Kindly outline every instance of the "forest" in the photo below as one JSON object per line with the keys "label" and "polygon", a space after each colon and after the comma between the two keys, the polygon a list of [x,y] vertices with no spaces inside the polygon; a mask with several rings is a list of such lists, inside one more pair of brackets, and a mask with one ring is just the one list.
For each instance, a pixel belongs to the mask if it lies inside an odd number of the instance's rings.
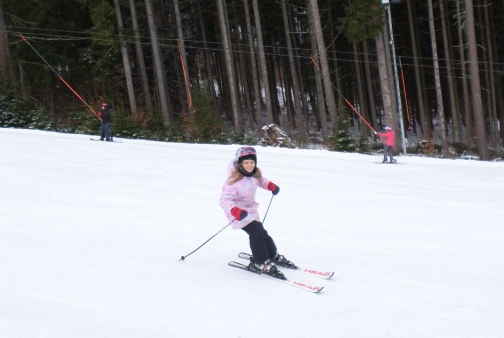
{"label": "forest", "polygon": [[504,51],[504,1],[466,0],[195,0],[0,0],[0,126],[38,129],[77,133],[97,133],[101,123],[96,114],[104,101],[113,107],[112,131],[115,136],[166,141],[207,143],[258,143],[271,125],[289,137],[289,146],[304,147],[315,144],[333,150],[366,152],[378,143],[374,134],[390,124],[396,132],[395,153],[419,152],[429,156],[450,157],[473,153],[483,160],[495,159],[504,150],[504,100],[502,82]]}

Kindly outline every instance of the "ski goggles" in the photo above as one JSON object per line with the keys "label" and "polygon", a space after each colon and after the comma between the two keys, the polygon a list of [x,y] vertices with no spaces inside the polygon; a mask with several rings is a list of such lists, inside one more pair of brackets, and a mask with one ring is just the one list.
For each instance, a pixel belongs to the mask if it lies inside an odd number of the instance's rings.
{"label": "ski goggles", "polygon": [[256,155],[256,150],[252,147],[247,146],[247,147],[240,148],[238,151],[238,157],[240,157],[250,155]]}

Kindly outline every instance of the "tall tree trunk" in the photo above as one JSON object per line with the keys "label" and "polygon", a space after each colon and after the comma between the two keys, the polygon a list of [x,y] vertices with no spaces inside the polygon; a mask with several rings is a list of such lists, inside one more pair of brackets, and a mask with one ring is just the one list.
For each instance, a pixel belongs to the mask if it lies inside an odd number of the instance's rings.
{"label": "tall tree trunk", "polygon": [[135,43],[136,53],[140,70],[140,73],[145,102],[146,108],[149,114],[153,115],[153,110],[150,90],[149,83],[146,70],[145,61],[142,49],[142,46],[139,29],[135,5],[135,0],[130,0],[130,7],[131,15],[135,37]]}
{"label": "tall tree trunk", "polygon": [[8,45],[7,30],[5,24],[3,11],[2,6],[3,8],[2,0],[0,0],[0,76],[6,78],[8,75]]}
{"label": "tall tree trunk", "polygon": [[131,111],[133,115],[137,115],[137,111],[135,95],[133,84],[132,74],[131,70],[127,46],[124,40],[123,35],[123,25],[122,16],[120,11],[119,0],[114,0],[115,11],[117,20],[119,36],[125,75],[130,106]]}
{"label": "tall tree trunk", "polygon": [[[498,72],[495,81],[495,85],[497,106],[497,110],[499,113],[498,117],[499,123],[497,126],[499,128],[500,132],[501,141],[501,145],[504,145],[504,96],[502,84],[502,77]],[[490,14],[490,25],[492,29],[491,35],[492,41],[493,46],[497,46],[496,35],[495,30],[496,32],[496,27],[494,21],[494,16]],[[493,60],[499,60],[497,48],[493,48],[493,54],[494,52]]]}
{"label": "tall tree trunk", "polygon": [[163,62],[161,51],[158,42],[158,36],[156,24],[154,18],[154,13],[153,9],[152,0],[145,0],[148,22],[151,40],[154,63],[159,100],[161,107],[161,111],[163,119],[165,125],[171,125],[171,113],[168,101]]}
{"label": "tall tree trunk", "polygon": [[[238,25],[236,19],[236,15],[232,15],[235,18],[234,23],[234,29],[229,18],[229,11],[225,0],[223,2],[226,16],[228,23],[228,32],[229,40],[231,44],[232,58],[234,67],[233,68],[235,78],[235,82],[237,86],[238,113],[240,114],[240,120],[243,126],[243,121],[242,104],[244,88],[242,84],[241,77],[239,57],[241,51],[240,40],[238,37],[234,43],[233,38],[232,31],[240,32],[234,36],[240,37],[242,31]],[[235,0],[231,1],[231,13],[236,13],[236,4]]]}
{"label": "tall tree trunk", "polygon": [[375,130],[379,129],[377,121],[376,108],[373,86],[373,78],[372,73],[370,67],[369,53],[366,39],[363,43],[363,52],[365,60],[364,61],[366,77],[367,92],[368,96],[369,103],[369,107],[371,119],[371,124]]}
{"label": "tall tree trunk", "polygon": [[450,42],[448,36],[448,29],[446,21],[445,8],[445,4],[446,0],[440,0],[440,14],[442,25],[443,40],[444,44],[445,55],[447,74],[448,85],[450,106],[450,111],[452,118],[452,125],[454,140],[456,142],[460,142],[461,139],[460,134],[460,126],[459,113],[457,101],[456,97],[455,78],[452,73],[453,66],[452,66]]}
{"label": "tall tree trunk", "polygon": [[497,110],[496,88],[495,84],[496,82],[494,74],[493,46],[491,37],[490,26],[491,21],[489,16],[488,7],[488,1],[484,0],[483,7],[484,8],[485,24],[484,23],[485,28],[488,57],[488,61],[489,69],[488,67],[489,79],[489,87],[488,89],[490,97],[489,108],[490,113],[489,115],[490,129],[492,137],[492,145],[495,149],[499,147],[498,123]]}
{"label": "tall tree trunk", "polygon": [[[320,117],[315,113],[319,110],[318,107],[318,100],[316,95],[319,93],[316,93],[317,89],[316,86],[314,89],[313,85],[308,85],[306,90],[308,91],[309,101],[310,106],[313,112],[313,115],[316,121],[316,130],[319,130],[320,126]],[[314,78],[314,72],[318,72],[318,70],[314,67],[310,69],[309,69],[307,73],[313,78]],[[318,82],[321,82],[320,78]],[[325,106],[324,104],[324,108],[325,110]]]}
{"label": "tall tree trunk", "polygon": [[314,74],[316,95],[317,101],[315,107],[312,103],[312,109],[315,116],[318,110],[319,118],[320,120],[324,119],[327,120],[326,103],[324,96],[324,91],[321,76],[322,74],[319,67],[320,63],[318,56],[317,41],[315,32],[313,16],[313,12],[309,9],[309,26],[311,45],[312,52],[313,58],[317,65],[314,69]]}
{"label": "tall tree trunk", "polygon": [[218,106],[217,97],[215,87],[213,72],[210,52],[207,41],[206,30],[203,18],[203,12],[201,8],[200,0],[197,1],[198,12],[200,23],[202,37],[204,50],[205,60],[207,76],[208,89],[210,93],[212,101],[213,110],[215,115],[220,117]]}
{"label": "tall tree trunk", "polygon": [[[227,102],[227,98],[230,95],[226,95],[227,87],[224,80],[225,74],[225,67],[222,62],[223,54],[221,50],[217,50],[216,52],[212,53],[212,58],[214,66],[215,75],[217,88],[216,87],[216,92],[220,94],[217,97],[220,102],[222,109],[229,119],[233,118],[229,111]],[[219,115],[220,116],[222,115],[222,111]],[[218,16],[216,19],[218,20]]]}
{"label": "tall tree trunk", "polygon": [[262,82],[263,88],[265,95],[265,99],[267,115],[267,123],[270,124],[274,123],[274,118],[272,109],[271,104],[272,100],[270,91],[268,74],[264,46],[262,29],[259,10],[258,1],[256,0],[252,0],[255,21],[257,40],[259,60],[259,65],[262,76]]}
{"label": "tall tree trunk", "polygon": [[[391,45],[392,41],[389,32],[388,27],[384,26],[383,29],[384,43],[387,47],[385,48],[386,64],[388,75],[389,87],[391,94],[390,101],[391,99],[391,108],[393,113],[392,116],[392,120],[390,124],[395,126],[398,125],[398,121],[397,114],[398,110],[397,101],[397,97],[396,88],[394,82],[394,76],[393,63],[391,51]],[[396,133],[396,142],[399,135],[399,133]],[[390,16],[391,19],[391,13]],[[398,144],[398,142],[395,143]]]}
{"label": "tall tree trunk", "polygon": [[[241,108],[242,106],[242,91],[239,89],[243,89],[240,84],[240,77],[238,57],[235,55],[240,52],[238,47],[233,48],[233,46],[237,46],[238,42],[233,42],[232,30],[240,29],[237,27],[233,28],[229,18],[229,12],[226,0],[223,0],[224,13],[226,19],[227,25],[228,40],[230,44],[230,53],[233,67],[232,68],[236,88],[235,92],[237,96],[237,111],[239,116],[239,120],[242,125],[242,131],[244,127],[243,122],[243,117]],[[235,1],[233,0],[231,3],[231,13],[235,13],[236,11]],[[236,49],[237,52],[233,51]]]}
{"label": "tall tree trunk", "polygon": [[282,75],[284,79],[286,94],[286,109],[287,113],[288,125],[292,128],[296,128],[296,123],[294,113],[294,107],[293,109],[294,104],[293,102],[292,95],[288,94],[293,90],[291,81],[289,77],[285,75],[285,71]]}
{"label": "tall tree trunk", "polygon": [[[362,92],[364,87],[362,81],[361,68],[360,64],[358,47],[356,42],[352,40],[352,45],[354,57],[354,61],[355,75],[357,83],[358,98],[359,104],[359,108],[361,115],[366,116],[366,105],[364,97]],[[367,126],[361,130],[365,138],[369,135],[369,131]]]}
{"label": "tall tree trunk", "polygon": [[482,160],[489,160],[490,158],[487,142],[485,130],[483,111],[482,105],[481,90],[479,71],[477,49],[477,45],[475,31],[473,0],[466,0],[467,36],[469,52],[471,83],[471,94],[475,125],[477,140],[478,141],[479,155]]}
{"label": "tall tree trunk", "polygon": [[448,144],[446,132],[446,124],[444,110],[440,79],[439,66],[437,47],[435,27],[434,22],[432,0],[427,0],[428,6],[429,19],[429,23],[431,42],[432,53],[434,69],[435,83],[436,92],[437,100],[437,106],[438,110],[441,135],[441,139],[443,151],[444,156],[448,156]]}
{"label": "tall tree trunk", "polygon": [[172,80],[174,81],[166,82],[169,87],[173,89],[173,94],[180,106],[181,112],[186,113],[189,111],[187,103],[188,103],[186,92],[184,65],[182,58],[182,54],[180,51],[180,42],[178,38],[178,32],[175,11],[172,1],[166,0],[160,0],[162,1],[158,15],[160,18],[161,27],[168,27],[164,29],[159,30],[159,37],[161,41],[173,41],[174,48],[172,53],[169,53],[167,60],[170,65],[166,70],[166,74],[170,70]]}
{"label": "tall tree trunk", "polygon": [[415,79],[418,110],[418,115],[420,119],[421,132],[427,139],[429,130],[428,126],[426,114],[426,108],[424,104],[424,95],[422,87],[421,74],[419,60],[420,56],[418,53],[416,35],[412,12],[411,0],[407,0],[408,17],[410,33],[411,45],[412,51],[412,55],[414,66]]}
{"label": "tall tree trunk", "polygon": [[470,148],[473,146],[471,133],[472,129],[472,123],[470,103],[470,95],[468,86],[467,82],[467,78],[465,48],[465,41],[463,37],[463,30],[464,32],[463,23],[463,16],[464,18],[463,12],[461,8],[461,0],[455,0],[456,4],[457,30],[458,34],[459,46],[460,59],[461,67],[461,77],[463,93],[464,109],[464,116],[466,131],[466,143]]}
{"label": "tall tree trunk", "polygon": [[224,6],[223,0],[217,0],[217,5],[219,21],[223,46],[224,58],[230,93],[231,107],[235,131],[238,132],[242,132],[243,130],[241,122],[241,117],[239,111],[239,101],[235,79],[234,62],[232,52],[231,50],[230,37],[228,33],[228,24],[226,12]]}
{"label": "tall tree trunk", "polygon": [[293,91],[292,87],[292,83],[290,82],[292,78],[289,78],[289,76],[285,76],[285,88],[287,92],[287,118],[289,122],[289,125],[293,128],[297,128],[296,121],[296,119],[294,115],[294,102],[292,98],[292,95],[290,95],[290,92]]}
{"label": "tall tree trunk", "polygon": [[246,72],[247,66],[246,68],[245,51],[242,49],[245,49],[245,37],[243,33],[245,29],[240,25],[238,23],[238,19],[236,15],[234,19],[236,28],[235,31],[235,38],[238,43],[237,50],[239,66],[238,69],[239,69],[241,86],[243,89],[246,105],[247,112],[249,117],[250,125],[250,129],[257,130],[257,127],[255,123],[254,110],[251,100],[249,88],[249,82],[247,81]]}
{"label": "tall tree trunk", "polygon": [[[492,84],[490,83],[489,66],[489,62],[487,52],[485,33],[486,21],[483,17],[483,13],[484,11],[482,7],[478,5],[478,15],[479,23],[477,26],[479,32],[481,48],[479,50],[482,69],[480,68],[483,84],[482,88],[484,89],[483,92],[486,98],[486,100],[483,99],[483,105],[485,120],[485,126],[488,126],[487,132],[489,132],[489,138],[490,146],[493,146],[495,143],[495,133],[492,127],[492,120],[493,116],[492,107],[492,99],[491,90]],[[486,109],[486,115],[485,112],[485,107]]]}
{"label": "tall tree trunk", "polygon": [[[309,132],[308,104],[308,98],[305,94],[306,90],[301,65],[300,56],[295,58],[297,72],[298,76],[298,81],[300,88],[301,99],[303,104],[303,114],[304,122],[307,126],[307,132]],[[305,33],[299,30],[297,25],[295,25],[294,20],[295,16],[292,13],[291,7],[289,5],[287,8],[290,25],[294,33],[293,40],[292,38],[293,47],[295,55],[299,55],[298,42],[298,37]]]}
{"label": "tall tree trunk", "polygon": [[452,121],[455,126],[457,132],[458,131],[459,138],[458,142],[463,142],[464,138],[462,134],[462,121],[463,119],[461,106],[459,101],[460,97],[459,90],[459,78],[457,75],[455,52],[454,44],[456,40],[453,30],[452,26],[454,26],[450,20],[453,15],[450,11],[451,11],[450,2],[443,2],[445,10],[445,16],[447,36],[447,41],[448,43],[446,47],[448,52],[451,65],[449,69],[453,84],[453,94],[457,119]]}
{"label": "tall tree trunk", "polygon": [[[239,68],[241,81],[243,88],[244,95],[247,113],[249,117],[249,126],[251,130],[257,130],[257,124],[255,118],[255,110],[254,105],[252,101],[252,97],[253,95],[250,88],[250,83],[247,77],[247,62],[245,52],[241,49],[245,48],[245,44],[240,43],[238,48],[240,49],[239,54]],[[236,40],[244,40],[244,36],[243,38]]]}
{"label": "tall tree trunk", "polygon": [[315,31],[320,61],[320,66],[322,71],[322,75],[324,86],[324,90],[326,98],[328,110],[332,121],[336,121],[336,106],[333,91],[330,75],[326,51],[325,43],[323,38],[323,34],[318,4],[316,0],[309,0],[308,4],[311,9]]}
{"label": "tall tree trunk", "polygon": [[384,42],[383,29],[382,32],[375,38],[377,54],[379,72],[380,80],[380,84],[382,96],[382,103],[385,121],[386,125],[393,125],[393,116],[391,102],[391,96],[389,76],[387,68],[386,54],[385,50],[386,48]]}
{"label": "tall tree trunk", "polygon": [[[416,43],[416,48],[419,52],[419,56],[418,58],[421,71],[420,74],[420,79],[422,91],[423,105],[425,108],[424,114],[427,127],[424,135],[428,138],[433,137],[433,128],[432,111],[433,111],[431,102],[432,102],[430,90],[431,85],[427,83],[427,71],[431,67],[427,65],[428,61],[428,57],[424,58],[422,51],[422,42],[423,40],[420,34],[420,27],[419,20],[415,20],[413,25],[417,28],[415,29]],[[422,5],[417,2],[416,7],[417,11]]]}
{"label": "tall tree trunk", "polygon": [[[329,20],[328,21],[329,25],[331,42],[330,46],[331,50],[333,64],[335,81],[337,92],[337,107],[344,104],[344,98],[342,94],[342,90],[341,81],[340,71],[338,63],[338,58],[336,48],[336,39],[334,35],[334,30],[337,26],[337,24],[333,22],[332,13],[330,6],[332,0],[327,0],[327,4]],[[333,125],[336,121],[331,120],[331,122]],[[376,116],[376,111],[375,114]]]}
{"label": "tall tree trunk", "polygon": [[26,87],[24,72],[21,62],[19,62],[19,68],[21,92],[21,97],[25,100],[27,100],[29,96],[27,86]]}
{"label": "tall tree trunk", "polygon": [[[269,55],[270,61],[266,63],[268,67],[268,71],[269,77],[268,76],[269,84],[271,101],[271,105],[273,116],[273,120],[275,124],[281,126],[279,117],[280,113],[280,106],[278,98],[278,92],[276,84],[278,83],[277,78],[277,72],[275,71],[276,67],[274,58],[272,55],[274,51],[271,50],[264,55]],[[270,42],[269,46],[272,46],[272,43]]]}
{"label": "tall tree trunk", "polygon": [[276,71],[278,72],[278,79],[280,86],[280,95],[282,96],[282,100],[283,104],[285,110],[286,108],[287,102],[286,98],[288,94],[286,92],[286,88],[287,84],[285,80],[285,74],[284,65],[286,63],[280,60],[284,58],[280,56],[279,57],[279,62],[275,63],[276,67]]}
{"label": "tall tree trunk", "polygon": [[256,114],[255,120],[259,126],[262,124],[262,98],[260,90],[256,60],[256,55],[254,45],[254,41],[252,33],[252,27],[250,17],[249,5],[248,0],[243,0],[244,4],[245,17],[246,21],[247,32],[249,51],[250,55],[251,69],[253,82],[255,102]]}
{"label": "tall tree trunk", "polygon": [[185,87],[186,97],[186,108],[191,118],[193,117],[194,110],[192,102],[190,82],[189,75],[186,52],[185,47],[185,42],[182,25],[179,4],[178,0],[173,0],[177,30],[178,40],[179,46],[180,56]]}
{"label": "tall tree trunk", "polygon": [[[287,50],[289,60],[290,72],[291,73],[293,90],[295,115],[296,115],[298,129],[301,137],[304,138],[307,136],[305,122],[303,116],[301,96],[300,88],[298,80],[298,74],[296,69],[296,65],[293,52],[291,37],[291,31],[288,16],[286,4],[286,0],[281,0],[283,18],[285,34],[286,38]],[[321,129],[322,127],[322,136],[324,140],[327,140],[328,133],[327,128],[327,121],[323,119]],[[288,92],[289,97],[291,92]]]}

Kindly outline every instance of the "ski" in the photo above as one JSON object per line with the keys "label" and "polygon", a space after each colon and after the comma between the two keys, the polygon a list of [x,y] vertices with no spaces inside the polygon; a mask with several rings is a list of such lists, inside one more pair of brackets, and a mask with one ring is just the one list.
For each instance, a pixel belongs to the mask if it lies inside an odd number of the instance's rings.
{"label": "ski", "polygon": [[321,291],[324,287],[309,285],[303,282],[294,281],[287,278],[285,279],[281,279],[270,276],[265,274],[259,273],[248,268],[248,265],[246,265],[236,262],[232,261],[228,263],[228,265],[235,268],[243,270],[262,276],[279,281],[280,282],[284,283],[311,293],[317,293]]}
{"label": "ski", "polygon": [[[111,140],[113,141],[103,141],[101,142],[111,142],[118,143],[122,143],[121,141],[117,141]],[[90,140],[94,141],[102,141],[100,140],[101,139],[96,139],[90,138]]]}
{"label": "ski", "polygon": [[375,162],[373,163],[380,164],[394,164],[399,165],[403,165],[406,163],[393,162],[395,163],[385,162]]}
{"label": "ski", "polygon": [[[286,268],[278,265],[276,266],[280,268],[284,269],[301,271],[302,272],[312,276],[324,279],[329,279],[334,275],[334,271],[322,271],[322,270],[306,268],[297,266],[297,268],[295,269]],[[252,255],[244,252],[242,252],[237,256],[240,258],[248,260],[252,257]]]}

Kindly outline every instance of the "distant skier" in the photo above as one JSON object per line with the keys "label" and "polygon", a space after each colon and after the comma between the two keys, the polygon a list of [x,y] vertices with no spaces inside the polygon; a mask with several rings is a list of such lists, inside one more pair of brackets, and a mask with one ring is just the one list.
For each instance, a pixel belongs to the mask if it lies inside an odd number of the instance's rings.
{"label": "distant skier", "polygon": [[105,101],[102,105],[102,107],[103,111],[99,113],[100,118],[102,119],[102,123],[100,133],[101,134],[100,141],[112,141],[112,139],[110,135],[111,113],[108,105]]}
{"label": "distant skier", "polygon": [[376,133],[375,131],[375,135],[378,135],[382,140],[383,141],[384,139],[384,159],[382,163],[387,163],[387,156],[390,157],[390,163],[396,163],[397,161],[393,158],[392,153],[392,149],[394,145],[395,138],[395,134],[391,127],[386,125],[385,129],[385,133]]}
{"label": "distant skier", "polygon": [[253,257],[250,262],[249,269],[278,278],[284,278],[282,272],[278,269],[276,265],[291,268],[296,268],[295,264],[291,262],[277,252],[277,248],[273,239],[264,228],[257,210],[259,205],[255,200],[255,194],[258,187],[271,191],[273,195],[278,195],[280,188],[261,174],[261,170],[257,166],[257,155],[256,151],[253,147],[247,146],[238,149],[235,155],[235,159],[230,162],[228,166],[228,178],[223,187],[220,199],[220,205],[223,209],[227,218],[232,222],[231,224],[233,229],[243,229],[249,236],[250,247]]}

